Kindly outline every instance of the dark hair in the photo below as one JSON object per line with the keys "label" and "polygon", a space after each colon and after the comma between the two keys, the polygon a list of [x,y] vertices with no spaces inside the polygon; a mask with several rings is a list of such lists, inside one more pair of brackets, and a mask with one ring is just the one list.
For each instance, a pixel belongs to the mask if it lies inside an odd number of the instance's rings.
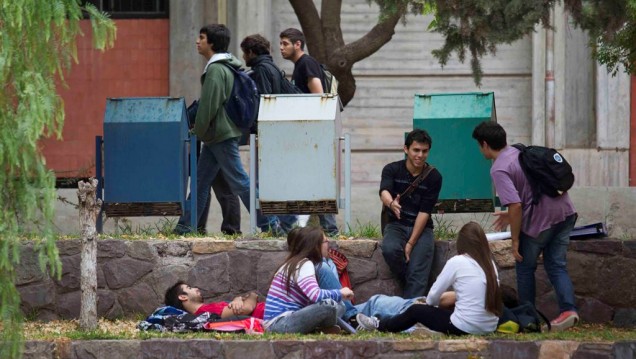
{"label": "dark hair", "polygon": [[427,144],[429,145],[429,149],[432,148],[432,140],[430,136],[425,130],[419,129],[414,129],[414,130],[408,133],[406,138],[405,141],[405,145],[408,149],[409,148],[413,142],[418,142],[422,143]]}
{"label": "dark hair", "polygon": [[502,126],[497,123],[493,121],[484,121],[475,127],[473,131],[472,136],[481,146],[484,142],[487,143],[490,148],[496,151],[503,149],[507,144],[506,133]]}
{"label": "dark hair", "polygon": [[485,309],[498,316],[501,316],[503,309],[501,290],[498,283],[495,269],[492,257],[486,236],[481,226],[475,222],[469,222],[460,229],[456,245],[458,254],[466,254],[476,261],[485,273],[486,279],[486,292]]}
{"label": "dark hair", "polygon": [[229,29],[225,25],[221,24],[208,24],[210,25],[203,26],[200,30],[200,34],[206,34],[208,44],[212,44],[212,50],[216,53],[227,53],[230,42],[231,34]]}
{"label": "dark hair", "polygon": [[300,41],[300,49],[302,50],[304,49],[305,41],[305,37],[303,33],[299,30],[295,28],[288,28],[280,33],[279,37],[282,38],[280,39],[285,38],[289,39],[292,44],[294,44],[298,41]]}
{"label": "dark hair", "polygon": [[240,45],[242,51],[247,53],[248,51],[258,56],[261,55],[269,55],[271,46],[270,42],[265,38],[259,34],[253,34],[255,35],[250,35],[244,38]]}
{"label": "dark hair", "polygon": [[[308,259],[315,265],[322,263],[322,253],[321,249],[324,233],[320,227],[309,226],[300,228],[295,233],[295,240],[293,235],[292,237],[293,245],[289,247],[290,252],[284,263],[280,266],[286,279],[286,291],[289,292],[291,281],[297,271]],[[288,235],[288,245],[290,240]]]}
{"label": "dark hair", "polygon": [[287,237],[288,252],[293,252],[295,251],[295,247],[298,242],[299,234],[302,227],[294,227],[288,232]]}
{"label": "dark hair", "polygon": [[181,301],[179,298],[179,295],[186,294],[183,290],[182,286],[187,284],[183,281],[179,281],[169,288],[166,292],[164,297],[164,301],[165,305],[174,307],[183,310],[185,310]]}

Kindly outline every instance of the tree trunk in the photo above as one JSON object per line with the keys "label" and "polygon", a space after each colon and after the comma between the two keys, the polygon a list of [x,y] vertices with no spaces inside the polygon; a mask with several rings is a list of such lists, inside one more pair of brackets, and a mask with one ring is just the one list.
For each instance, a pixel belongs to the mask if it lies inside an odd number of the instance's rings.
{"label": "tree trunk", "polygon": [[98,180],[92,177],[88,182],[80,181],[78,185],[79,217],[82,240],[81,265],[80,267],[81,279],[80,285],[81,289],[80,329],[85,330],[93,330],[97,329],[97,277],[96,267],[97,247],[96,219],[102,205],[102,201],[96,199],[96,191]]}

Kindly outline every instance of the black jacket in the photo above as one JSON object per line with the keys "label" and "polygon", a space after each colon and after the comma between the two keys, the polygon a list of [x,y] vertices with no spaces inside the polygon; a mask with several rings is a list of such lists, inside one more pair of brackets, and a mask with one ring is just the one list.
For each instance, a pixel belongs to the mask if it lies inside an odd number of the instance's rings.
{"label": "black jacket", "polygon": [[271,55],[260,55],[246,64],[251,67],[252,71],[250,75],[256,84],[259,94],[281,94],[281,71],[274,63]]}

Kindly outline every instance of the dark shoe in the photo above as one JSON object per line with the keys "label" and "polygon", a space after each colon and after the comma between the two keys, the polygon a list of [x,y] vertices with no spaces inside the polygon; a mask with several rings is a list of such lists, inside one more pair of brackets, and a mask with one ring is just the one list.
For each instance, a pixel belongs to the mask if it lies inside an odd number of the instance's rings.
{"label": "dark shoe", "polygon": [[342,332],[341,328],[337,325],[336,325],[328,327],[320,328],[317,329],[317,332],[320,332],[324,334],[339,334]]}

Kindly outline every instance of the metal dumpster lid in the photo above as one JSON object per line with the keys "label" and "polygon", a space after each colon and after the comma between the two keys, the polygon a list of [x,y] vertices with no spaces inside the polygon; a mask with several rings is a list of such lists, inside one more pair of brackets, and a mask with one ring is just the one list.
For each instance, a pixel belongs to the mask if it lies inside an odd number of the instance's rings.
{"label": "metal dumpster lid", "polygon": [[136,97],[132,98],[107,98],[106,107],[104,117],[104,123],[139,123],[162,122],[180,122],[185,114],[185,102],[184,98],[168,97]]}

